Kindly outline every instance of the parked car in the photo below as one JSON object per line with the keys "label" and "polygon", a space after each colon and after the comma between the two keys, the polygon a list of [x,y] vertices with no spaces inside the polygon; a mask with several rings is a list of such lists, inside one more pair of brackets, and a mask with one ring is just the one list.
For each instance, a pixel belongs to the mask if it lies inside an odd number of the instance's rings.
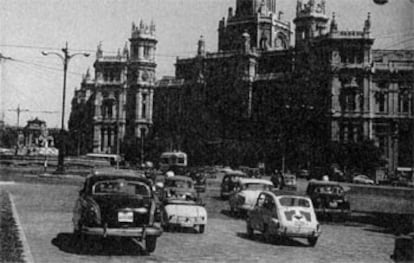
{"label": "parked car", "polygon": [[194,186],[197,192],[205,192],[207,187],[207,179],[208,175],[207,173],[200,170],[192,171],[189,173],[189,177],[194,181]]}
{"label": "parked car", "polygon": [[296,191],[297,187],[296,180],[296,176],[293,174],[287,173],[283,173],[281,177],[280,189],[288,190],[292,191]]}
{"label": "parked car", "polygon": [[350,205],[349,201],[345,198],[345,191],[346,189],[337,182],[332,181],[328,181],[310,180],[307,188],[306,193],[311,198],[315,211],[319,215],[324,216],[331,216],[335,214],[338,214],[345,217],[350,214]]}
{"label": "parked car", "polygon": [[305,169],[301,169],[297,171],[296,175],[298,178],[302,178],[309,179],[310,175],[310,174],[309,170]]}
{"label": "parked car", "polygon": [[360,174],[361,175],[358,175],[354,176],[354,177],[352,181],[353,183],[360,184],[371,184],[371,185],[375,184],[373,180],[368,177],[368,176]]}
{"label": "parked car", "polygon": [[270,242],[284,238],[294,237],[301,238],[306,238],[311,246],[315,246],[321,233],[321,229],[313,208],[312,202],[309,197],[267,191],[263,191],[259,195],[252,211],[249,212],[246,222],[247,228],[247,233],[250,238],[254,236],[254,231],[258,231],[262,233],[266,241]]}
{"label": "parked car", "polygon": [[82,240],[90,235],[102,237],[128,237],[142,243],[143,248],[149,253],[155,251],[157,239],[162,233],[162,229],[154,224],[154,216],[156,207],[152,185],[151,181],[133,171],[110,169],[94,170],[91,175],[87,176],[74,208],[73,215],[74,234]]}
{"label": "parked car", "polygon": [[253,209],[257,200],[257,198],[261,191],[268,190],[273,190],[273,183],[269,180],[249,178],[239,178],[235,186],[235,190],[229,199],[230,210],[232,214],[244,214],[248,211]]}
{"label": "parked car", "polygon": [[220,195],[223,200],[228,199],[229,196],[234,192],[236,184],[239,178],[243,178],[248,177],[246,174],[240,171],[236,170],[230,170],[226,171],[223,177],[221,185]]}

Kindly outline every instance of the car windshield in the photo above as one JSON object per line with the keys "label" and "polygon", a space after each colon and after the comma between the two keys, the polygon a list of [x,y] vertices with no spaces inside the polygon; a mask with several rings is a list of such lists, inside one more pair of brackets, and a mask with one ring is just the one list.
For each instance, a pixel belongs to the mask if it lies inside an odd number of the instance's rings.
{"label": "car windshield", "polygon": [[186,188],[192,188],[192,183],[191,181],[183,180],[166,180],[165,182],[165,186],[168,187]]}
{"label": "car windshield", "polygon": [[339,186],[333,186],[327,185],[325,186],[320,186],[316,187],[314,191],[317,193],[330,194],[342,194],[344,192],[342,188]]}
{"label": "car windshield", "polygon": [[306,208],[310,207],[310,203],[307,199],[294,197],[281,197],[279,201],[282,206],[289,207],[297,206],[300,207],[306,207]]}
{"label": "car windshield", "polygon": [[247,183],[242,185],[242,190],[271,190],[272,186],[267,184],[257,183]]}
{"label": "car windshield", "polygon": [[150,196],[150,190],[148,186],[144,183],[118,180],[113,180],[111,181],[103,181],[95,183],[93,187],[93,194],[104,195],[124,194],[127,195],[139,195],[147,197]]}

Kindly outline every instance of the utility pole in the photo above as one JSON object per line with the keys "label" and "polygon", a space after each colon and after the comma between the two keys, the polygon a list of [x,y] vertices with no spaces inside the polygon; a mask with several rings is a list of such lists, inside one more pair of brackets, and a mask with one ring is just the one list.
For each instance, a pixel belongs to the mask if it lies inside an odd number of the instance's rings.
{"label": "utility pole", "polygon": [[67,41],[64,48],[62,48],[63,55],[59,53],[55,52],[51,52],[41,51],[42,55],[46,56],[50,54],[56,55],[57,56],[62,60],[64,72],[63,79],[63,93],[62,98],[61,127],[60,134],[61,140],[59,145],[60,145],[58,160],[58,166],[56,172],[57,173],[64,173],[64,156],[65,152],[64,129],[64,117],[65,109],[66,87],[66,80],[68,64],[71,58],[72,58],[77,55],[82,55],[88,58],[89,54],[90,53],[78,53],[70,54],[69,51],[68,46],[68,45]]}
{"label": "utility pole", "polygon": [[3,83],[4,73],[3,64],[5,60],[14,60],[10,57],[6,57],[1,54],[3,53],[0,53],[0,72],[1,70],[0,77],[0,112],[0,131],[4,126],[4,99],[3,88],[2,81]]}

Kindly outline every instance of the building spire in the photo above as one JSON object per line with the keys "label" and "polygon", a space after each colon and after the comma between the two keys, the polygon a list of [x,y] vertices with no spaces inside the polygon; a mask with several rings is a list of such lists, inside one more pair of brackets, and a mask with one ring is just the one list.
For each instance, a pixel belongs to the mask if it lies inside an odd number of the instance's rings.
{"label": "building spire", "polygon": [[363,30],[365,33],[369,33],[371,28],[370,12],[368,12],[367,18],[364,23],[364,27]]}
{"label": "building spire", "polygon": [[205,54],[205,39],[204,41],[203,35],[201,35],[199,40],[198,43],[198,48],[197,55],[200,56],[204,56]]}
{"label": "building spire", "polygon": [[332,18],[330,26],[330,32],[332,33],[337,32],[338,28],[337,23],[335,19],[335,12],[332,13]]}

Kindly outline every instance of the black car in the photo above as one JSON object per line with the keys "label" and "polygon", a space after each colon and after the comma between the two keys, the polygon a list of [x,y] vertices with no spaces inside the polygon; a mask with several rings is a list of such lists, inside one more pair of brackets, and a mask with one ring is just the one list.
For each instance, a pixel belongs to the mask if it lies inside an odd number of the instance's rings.
{"label": "black car", "polygon": [[326,216],[330,217],[336,214],[345,217],[350,214],[350,205],[349,201],[345,198],[345,189],[338,182],[328,181],[314,180],[310,180],[307,188],[306,193],[311,198],[315,211],[318,216],[326,217]]}
{"label": "black car", "polygon": [[104,169],[102,170],[96,170],[90,175],[86,179],[83,187],[79,194],[73,213],[73,220],[75,236],[79,236],[81,241],[86,237],[90,235],[101,237],[123,237],[132,238],[143,247],[149,253],[155,251],[157,238],[162,234],[161,228],[154,224],[154,218],[156,207],[152,182],[134,171],[119,170],[113,169]]}

